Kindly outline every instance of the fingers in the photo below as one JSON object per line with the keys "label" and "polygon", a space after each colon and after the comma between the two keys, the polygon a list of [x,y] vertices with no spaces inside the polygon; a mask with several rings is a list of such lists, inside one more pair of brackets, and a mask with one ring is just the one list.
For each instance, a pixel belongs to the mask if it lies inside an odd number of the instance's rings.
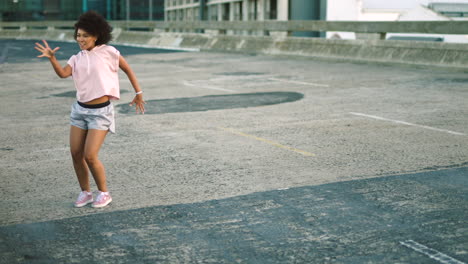
{"label": "fingers", "polygon": [[37,50],[40,52],[44,53],[44,56],[51,55],[55,54],[60,48],[61,47],[57,47],[53,49],[51,49],[46,40],[42,40],[43,44],[43,45],[37,42],[34,44],[36,45],[35,48]]}
{"label": "fingers", "polygon": [[145,110],[144,104],[145,104],[144,100],[143,102],[136,103],[135,108],[136,108],[136,112],[137,114],[140,113],[144,114]]}
{"label": "fingers", "polygon": [[144,104],[141,104],[140,107],[140,111],[143,115],[145,113],[145,109]]}
{"label": "fingers", "polygon": [[136,98],[128,105],[131,106],[135,105],[135,109],[137,114],[140,113],[144,114],[145,113],[145,109],[144,104],[146,104],[146,102],[145,101],[141,99]]}
{"label": "fingers", "polygon": [[44,48],[45,50],[45,47],[41,45],[42,44],[36,42],[35,45],[36,43],[36,47],[35,48],[39,50],[38,47],[43,50]]}
{"label": "fingers", "polygon": [[43,47],[39,44],[37,43],[35,43],[41,47],[33,47],[38,51],[42,53],[43,54],[41,54],[36,57],[46,57],[44,47]]}
{"label": "fingers", "polygon": [[46,48],[50,49],[50,48],[46,40],[42,40]]}
{"label": "fingers", "polygon": [[143,111],[145,111],[143,106],[140,104],[135,103],[132,103],[128,105],[131,106],[135,105],[136,114],[143,113],[145,112]]}
{"label": "fingers", "polygon": [[143,105],[144,104],[137,104],[135,108],[136,108],[136,112],[137,114],[140,113],[144,114],[145,110],[145,109]]}

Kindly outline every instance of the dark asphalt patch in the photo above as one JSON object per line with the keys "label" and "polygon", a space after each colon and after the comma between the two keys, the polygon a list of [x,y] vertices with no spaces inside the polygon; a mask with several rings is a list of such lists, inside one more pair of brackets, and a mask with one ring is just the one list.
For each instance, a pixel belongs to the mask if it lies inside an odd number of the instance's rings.
{"label": "dark asphalt patch", "polygon": [[434,81],[438,82],[453,83],[468,83],[468,78],[435,78]]}
{"label": "dark asphalt patch", "polygon": [[76,91],[69,91],[65,92],[56,94],[51,95],[53,96],[58,97],[76,97]]}
{"label": "dark asphalt patch", "polygon": [[[199,97],[153,100],[148,100],[145,106],[145,114],[157,114],[170,113],[191,112],[215,110],[228,109],[243,108],[263,106],[292,102],[302,99],[304,95],[300,93],[290,92],[267,92],[263,93],[252,93],[240,94],[218,95],[212,95]],[[136,110],[127,104],[122,104],[117,106],[120,113],[132,113]]]}
{"label": "dark asphalt patch", "polygon": [[[46,61],[48,60],[44,58],[37,58],[39,52],[33,48],[36,42],[43,44],[41,40],[22,40],[0,39],[0,52],[3,52],[0,56],[0,63],[22,63],[41,60]],[[49,46],[53,48],[56,47],[60,47],[56,54],[57,60],[68,60],[73,55],[79,52],[80,50],[79,46],[73,42],[68,42],[48,41]],[[163,49],[149,48],[135,47],[119,45],[114,45],[112,42],[108,44],[117,48],[124,57],[129,55],[146,54],[167,53],[182,52],[184,51],[180,51]]]}
{"label": "dark asphalt patch", "polygon": [[[427,256],[402,245],[402,241],[413,241],[430,248],[434,253],[441,252],[460,261],[468,261],[468,232],[467,228],[468,210],[468,168],[453,169],[361,180],[257,193],[231,198],[198,203],[151,207],[132,210],[96,214],[80,217],[29,224],[24,224],[0,227],[0,259],[5,263],[55,263],[280,263],[438,263]],[[125,197],[114,197],[114,206],[118,206],[118,200]]]}
{"label": "dark asphalt patch", "polygon": [[6,59],[8,56],[8,49],[10,48],[10,44],[8,42],[7,44],[3,46],[0,50],[1,50],[0,60],[0,64],[3,64],[6,60]]}
{"label": "dark asphalt patch", "polygon": [[0,147],[0,151],[10,151],[14,150],[14,148],[6,147],[2,147],[1,149]]}

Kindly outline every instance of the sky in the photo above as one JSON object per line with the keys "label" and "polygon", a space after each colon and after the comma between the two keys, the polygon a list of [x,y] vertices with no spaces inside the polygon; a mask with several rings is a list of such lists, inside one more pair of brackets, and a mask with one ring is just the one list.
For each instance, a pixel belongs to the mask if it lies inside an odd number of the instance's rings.
{"label": "sky", "polygon": [[431,2],[436,2],[467,3],[468,5],[468,0],[363,0],[363,4],[364,8],[394,8],[398,9],[403,8],[413,8],[418,5],[421,4],[425,4],[425,5]]}

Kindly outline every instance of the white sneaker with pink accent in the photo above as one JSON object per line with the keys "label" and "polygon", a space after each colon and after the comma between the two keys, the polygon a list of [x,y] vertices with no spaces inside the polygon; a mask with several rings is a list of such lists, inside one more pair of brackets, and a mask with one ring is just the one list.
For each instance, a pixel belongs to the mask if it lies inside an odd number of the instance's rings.
{"label": "white sneaker with pink accent", "polygon": [[79,208],[84,206],[88,204],[93,202],[93,196],[91,192],[83,191],[81,191],[75,203],[74,204],[75,207]]}
{"label": "white sneaker with pink accent", "polygon": [[112,199],[109,193],[110,192],[102,192],[100,191],[95,201],[95,202],[92,203],[92,207],[95,208],[101,208],[107,206],[111,201],[112,203]]}

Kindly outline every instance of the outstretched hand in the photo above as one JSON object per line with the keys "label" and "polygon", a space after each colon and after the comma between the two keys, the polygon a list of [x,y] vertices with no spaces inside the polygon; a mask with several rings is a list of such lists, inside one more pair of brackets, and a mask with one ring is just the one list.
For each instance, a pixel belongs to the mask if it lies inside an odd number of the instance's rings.
{"label": "outstretched hand", "polygon": [[135,105],[137,115],[139,113],[144,114],[145,110],[144,104],[145,106],[146,102],[143,99],[143,98],[142,94],[137,94],[134,98],[130,105],[131,106]]}
{"label": "outstretched hand", "polygon": [[56,51],[60,49],[60,47],[57,47],[53,49],[50,48],[46,40],[42,40],[42,41],[44,44],[45,45],[40,45],[42,44],[36,42],[35,45],[36,45],[34,48],[43,54],[36,57],[45,57],[50,58],[54,56],[55,56]]}

